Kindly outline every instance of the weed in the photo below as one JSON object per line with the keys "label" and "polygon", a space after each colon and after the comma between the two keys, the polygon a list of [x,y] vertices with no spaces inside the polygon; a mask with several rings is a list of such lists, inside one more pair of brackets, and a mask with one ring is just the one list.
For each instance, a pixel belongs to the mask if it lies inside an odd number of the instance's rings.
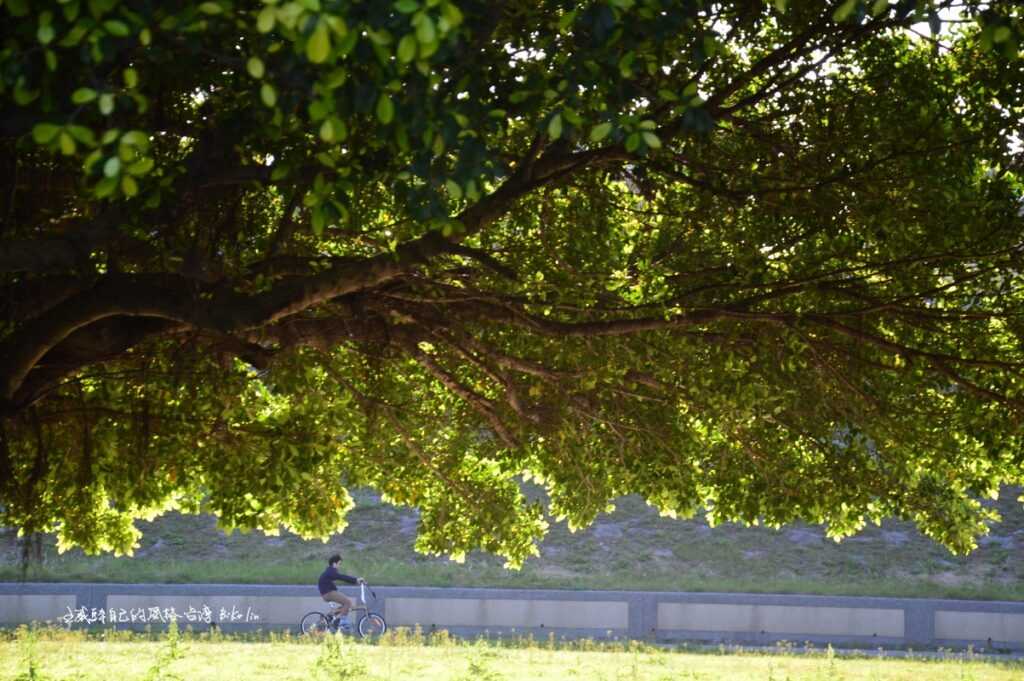
{"label": "weed", "polygon": [[358,679],[367,673],[368,665],[364,655],[357,645],[349,641],[343,634],[328,634],[322,640],[320,652],[314,664],[314,675],[318,678],[332,681],[336,679]]}
{"label": "weed", "polygon": [[828,644],[825,654],[826,664],[824,678],[830,681],[839,681],[844,677],[841,671],[840,671],[835,652],[831,644]]}
{"label": "weed", "polygon": [[958,665],[958,677],[959,681],[975,681],[975,677],[969,665],[961,658]]}
{"label": "weed", "polygon": [[184,656],[185,650],[181,643],[181,639],[176,620],[171,620],[164,643],[158,650],[156,658],[144,677],[145,681],[161,681],[166,678],[181,681],[181,677],[168,671],[167,667]]}
{"label": "weed", "polygon": [[447,647],[452,645],[453,640],[447,629],[439,629],[434,631],[427,637],[428,645],[435,647]]}
{"label": "weed", "polygon": [[34,627],[19,626],[16,633],[16,640],[20,657],[25,668],[24,672],[16,678],[16,681],[41,681],[45,678],[40,671],[37,650],[38,634]]}

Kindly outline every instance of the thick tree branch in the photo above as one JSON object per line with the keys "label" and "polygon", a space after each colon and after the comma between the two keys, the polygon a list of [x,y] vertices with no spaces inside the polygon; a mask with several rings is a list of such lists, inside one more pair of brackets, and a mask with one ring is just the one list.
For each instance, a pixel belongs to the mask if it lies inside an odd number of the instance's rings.
{"label": "thick tree branch", "polygon": [[228,334],[272,323],[313,306],[347,294],[372,288],[440,255],[464,249],[455,242],[479,231],[502,216],[521,196],[555,178],[575,170],[598,158],[614,154],[610,149],[598,152],[541,157],[533,166],[525,166],[496,190],[462,212],[457,218],[464,228],[461,235],[448,239],[435,230],[398,246],[393,252],[355,261],[337,263],[321,273],[283,282],[266,293],[248,295],[237,293],[226,285],[212,291],[196,291],[192,285],[170,275],[157,277],[110,275],[102,278],[93,289],[73,297],[17,331],[0,348],[7,360],[0,374],[0,398],[9,403],[30,371],[46,353],[73,332],[87,325],[112,316],[156,317]]}

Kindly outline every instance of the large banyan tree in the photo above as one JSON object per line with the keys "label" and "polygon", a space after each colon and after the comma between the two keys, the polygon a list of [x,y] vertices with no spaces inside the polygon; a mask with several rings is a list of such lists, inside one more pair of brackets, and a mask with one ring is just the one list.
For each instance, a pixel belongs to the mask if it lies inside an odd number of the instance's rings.
{"label": "large banyan tree", "polygon": [[[420,508],[419,550],[456,556],[480,547],[520,564],[544,534],[547,514],[584,526],[620,494],[638,493],[665,513],[777,525],[799,519],[825,523],[836,538],[887,516],[906,518],[954,551],[967,551],[993,517],[981,502],[1003,484],[1024,482],[1024,158],[1020,138],[1024,113],[1024,10],[1012,1],[506,0],[1,0],[0,18],[0,525],[58,534],[62,546],[129,552],[139,536],[131,521],[173,509],[216,513],[223,524],[324,536],[344,527],[351,485],[372,486],[391,502]],[[546,508],[521,495],[524,477],[547,488]]]}

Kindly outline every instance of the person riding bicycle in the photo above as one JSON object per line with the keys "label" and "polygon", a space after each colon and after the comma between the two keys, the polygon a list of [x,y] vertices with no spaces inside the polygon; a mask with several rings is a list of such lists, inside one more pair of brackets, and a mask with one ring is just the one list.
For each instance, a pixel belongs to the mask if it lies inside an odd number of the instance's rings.
{"label": "person riding bicycle", "polygon": [[351,584],[361,584],[366,582],[362,577],[354,577],[340,573],[337,568],[342,559],[338,553],[328,557],[328,566],[320,575],[318,581],[318,589],[324,601],[337,603],[339,607],[336,615],[339,628],[347,632],[351,630],[347,620],[348,613],[354,604],[353,600],[338,591],[335,581],[341,581]]}

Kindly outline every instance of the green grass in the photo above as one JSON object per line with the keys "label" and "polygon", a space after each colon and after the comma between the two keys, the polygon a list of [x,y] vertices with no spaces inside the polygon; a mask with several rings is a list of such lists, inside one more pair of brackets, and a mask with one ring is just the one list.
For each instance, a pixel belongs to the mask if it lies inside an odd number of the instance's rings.
{"label": "green grass", "polygon": [[[754,592],[1024,600],[1024,562],[1012,558],[1024,548],[1024,508],[1014,500],[1021,490],[1007,489],[996,504],[1005,521],[992,529],[994,540],[983,544],[969,556],[955,556],[917,532],[910,523],[888,522],[837,544],[823,537],[822,527],[794,526],[781,530],[731,525],[710,528],[700,519],[687,521],[662,518],[635,496],[619,500],[617,512],[601,516],[592,528],[573,534],[562,523],[554,523],[536,558],[530,559],[521,571],[504,570],[500,559],[476,552],[460,565],[439,557],[426,557],[413,552],[416,517],[411,511],[387,505],[368,492],[357,492],[348,530],[327,542],[307,541],[284,532],[276,538],[257,533],[227,535],[218,529],[212,517],[171,514],[140,526],[145,536],[134,558],[89,557],[75,551],[57,555],[52,539],[46,544],[43,563],[32,567],[25,577],[39,581],[272,583],[312,585],[328,554],[339,551],[345,556],[343,571],[366,576],[374,584],[383,585]],[[0,581],[19,580],[18,547],[13,532],[0,533]]]}
{"label": "green grass", "polygon": [[82,681],[185,679],[192,680],[239,678],[247,681],[341,679],[376,681],[412,679],[439,681],[523,681],[577,679],[600,681],[740,680],[759,681],[1011,681],[1024,675],[1024,663],[950,657],[943,659],[898,659],[834,656],[830,650],[803,654],[747,652],[699,653],[665,649],[637,644],[600,644],[588,640],[564,643],[521,641],[511,645],[482,641],[461,643],[442,634],[424,638],[400,632],[371,645],[333,637],[317,640],[272,637],[226,638],[214,635],[168,635],[152,637],[116,632],[98,635],[49,630],[31,631],[24,628],[0,640],[0,681],[52,681],[76,679]]}

